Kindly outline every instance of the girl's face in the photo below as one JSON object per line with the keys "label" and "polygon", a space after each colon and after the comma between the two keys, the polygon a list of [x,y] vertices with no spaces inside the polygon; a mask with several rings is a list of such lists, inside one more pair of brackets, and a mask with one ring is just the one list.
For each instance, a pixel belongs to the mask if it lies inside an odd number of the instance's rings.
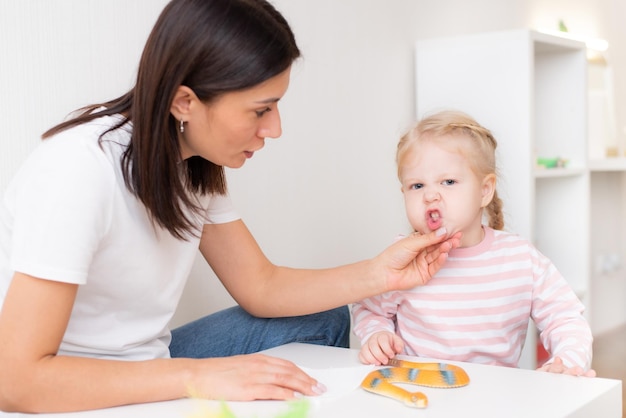
{"label": "girl's face", "polygon": [[207,105],[197,100],[191,102],[184,126],[184,133],[179,134],[182,160],[195,156],[200,156],[218,165],[233,168],[239,168],[257,151],[263,148],[266,138],[278,138],[281,134],[281,122],[277,104],[285,93],[289,84],[290,69],[250,89],[226,93]]}
{"label": "girl's face", "polygon": [[[458,149],[443,146],[430,140],[425,140],[407,153],[402,162],[400,177],[407,216],[412,227],[422,234],[445,227],[449,235],[459,231],[463,232],[461,247],[473,246],[481,242],[483,237],[482,224],[482,209],[491,201],[495,187],[495,175],[491,174],[482,179],[473,172],[466,158]],[[446,143],[457,142],[453,139],[440,139]]]}

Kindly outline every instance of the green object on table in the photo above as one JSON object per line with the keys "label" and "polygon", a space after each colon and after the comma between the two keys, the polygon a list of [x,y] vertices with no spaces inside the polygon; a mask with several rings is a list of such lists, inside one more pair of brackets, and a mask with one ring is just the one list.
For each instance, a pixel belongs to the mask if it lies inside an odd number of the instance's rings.
{"label": "green object on table", "polygon": [[[299,400],[295,401],[291,401],[287,402],[287,410],[278,414],[273,418],[307,418],[309,409],[309,402],[306,400]],[[202,418],[243,418],[241,417],[237,417],[229,407],[226,402],[221,402],[220,409],[217,414],[207,413],[202,413]],[[194,417],[198,416],[200,418],[198,415],[194,415]]]}
{"label": "green object on table", "polygon": [[309,408],[309,402],[305,400],[298,401],[293,401],[288,403],[288,409],[287,411],[276,416],[276,418],[306,418],[308,414]]}

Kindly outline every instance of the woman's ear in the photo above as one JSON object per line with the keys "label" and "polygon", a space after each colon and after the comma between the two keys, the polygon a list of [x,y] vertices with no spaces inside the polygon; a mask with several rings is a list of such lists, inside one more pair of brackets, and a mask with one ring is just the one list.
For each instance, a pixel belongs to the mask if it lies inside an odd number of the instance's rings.
{"label": "woman's ear", "polygon": [[195,94],[192,89],[186,86],[181,85],[177,89],[171,104],[170,111],[174,118],[178,120],[182,120],[186,122],[189,120],[189,116],[191,112],[192,104],[193,102],[198,100],[198,98]]}
{"label": "woman's ear", "polygon": [[483,180],[481,188],[482,198],[481,203],[481,207],[485,207],[489,205],[489,204],[493,198],[496,188],[496,174],[492,173],[486,176]]}

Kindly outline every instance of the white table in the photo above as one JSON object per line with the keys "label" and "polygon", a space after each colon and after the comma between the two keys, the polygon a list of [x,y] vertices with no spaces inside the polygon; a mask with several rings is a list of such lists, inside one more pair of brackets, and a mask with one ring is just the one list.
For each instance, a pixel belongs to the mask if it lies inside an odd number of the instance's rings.
{"label": "white table", "polygon": [[[320,398],[311,398],[308,418],[359,417],[423,417],[488,418],[492,417],[549,418],[571,417],[622,418],[622,381],[612,379],[575,377],[518,369],[453,362],[466,370],[472,382],[466,387],[451,389],[422,388],[406,385],[412,391],[419,389],[429,397],[429,406],[425,409],[414,409],[388,398],[366,392],[358,388],[358,381],[370,370],[359,363],[357,350],[353,350],[302,344],[290,344],[265,351],[271,355],[288,359],[305,368],[313,370],[327,376],[335,375],[331,382],[325,382],[332,390],[345,375],[351,375],[339,390],[334,391],[337,396],[324,396]],[[183,399],[174,401],[135,405],[84,412],[57,414],[39,414],[37,418],[210,418],[219,411],[220,403],[213,401]],[[286,403],[277,401],[258,401],[254,402],[229,402],[228,407],[240,418],[268,418],[286,410]],[[31,416],[26,414],[0,414],[9,418]],[[412,359],[416,361],[429,361],[426,359]]]}

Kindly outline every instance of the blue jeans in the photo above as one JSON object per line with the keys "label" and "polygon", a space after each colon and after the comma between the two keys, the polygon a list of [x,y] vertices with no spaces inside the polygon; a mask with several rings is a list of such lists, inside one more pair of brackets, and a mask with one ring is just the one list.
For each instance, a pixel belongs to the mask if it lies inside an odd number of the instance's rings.
{"label": "blue jeans", "polygon": [[311,315],[279,318],[259,318],[252,316],[239,307],[235,306],[199,319],[172,330],[172,340],[170,344],[171,357],[201,358],[222,357],[244,354],[249,354],[292,342],[297,342],[344,347],[349,347],[350,315],[347,306]]}

